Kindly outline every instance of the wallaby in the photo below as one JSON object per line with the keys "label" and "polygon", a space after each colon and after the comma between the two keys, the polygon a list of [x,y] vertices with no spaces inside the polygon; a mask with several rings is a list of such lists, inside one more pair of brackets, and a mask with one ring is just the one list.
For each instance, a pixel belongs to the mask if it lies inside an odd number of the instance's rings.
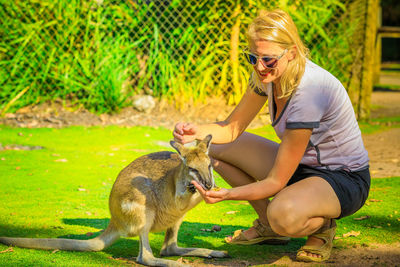
{"label": "wallaby", "polygon": [[137,158],[120,172],[112,188],[109,199],[109,207],[111,218],[108,226],[100,236],[89,240],[25,238],[0,237],[0,243],[26,248],[70,250],[77,251],[99,251],[109,246],[122,236],[140,236],[140,248],[137,262],[148,266],[182,266],[179,262],[154,257],[149,242],[149,232],[166,230],[165,239],[160,252],[161,256],[175,256],[224,257],[228,256],[227,252],[200,248],[186,248],[178,247],[177,242],[178,231],[185,214],[203,199],[190,182],[194,179],[207,190],[213,189],[215,185],[212,173],[212,167],[208,152],[212,136],[208,136],[194,147],[186,147],[172,140],[171,145],[179,154],[167,151],[153,153]]}

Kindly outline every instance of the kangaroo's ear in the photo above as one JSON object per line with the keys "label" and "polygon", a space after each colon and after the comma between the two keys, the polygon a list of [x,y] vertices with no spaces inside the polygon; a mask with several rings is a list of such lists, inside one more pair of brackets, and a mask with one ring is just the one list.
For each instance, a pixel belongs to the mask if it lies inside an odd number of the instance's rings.
{"label": "kangaroo's ear", "polygon": [[170,143],[171,146],[177,151],[180,158],[185,162],[185,159],[183,153],[184,153],[184,149],[185,149],[183,145],[173,140],[171,140]]}
{"label": "kangaroo's ear", "polygon": [[212,137],[212,135],[210,134],[206,136],[198,145],[199,147],[203,148],[206,152],[207,154],[211,143]]}

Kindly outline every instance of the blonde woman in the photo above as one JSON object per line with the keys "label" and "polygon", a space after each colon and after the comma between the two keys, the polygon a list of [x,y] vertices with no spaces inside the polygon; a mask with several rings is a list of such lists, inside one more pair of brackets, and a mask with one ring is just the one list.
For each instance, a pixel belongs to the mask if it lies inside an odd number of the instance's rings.
{"label": "blonde woman", "polygon": [[[193,182],[207,203],[214,203],[224,200],[248,200],[258,215],[250,229],[236,231],[233,236],[225,238],[227,243],[248,245],[261,243],[276,244],[286,244],[291,237],[308,237],[305,245],[298,250],[297,259],[301,261],[324,261],[329,259],[336,227],[335,220],[354,213],[363,205],[368,195],[370,183],[369,161],[351,103],[344,87],[333,75],[307,59],[307,50],[300,39],[295,24],[287,13],[281,10],[264,11],[253,21],[248,30],[249,47],[244,52],[247,60],[253,67],[248,90],[232,113],[225,121],[201,125],[189,123],[177,123],[173,133],[176,140],[182,143],[187,143],[197,139],[202,139],[208,134],[213,134],[213,144],[210,149],[214,169],[233,187],[216,191],[205,191],[198,183]],[[263,106],[267,99],[273,127],[281,140],[279,144],[259,136],[245,132],[246,128]]]}

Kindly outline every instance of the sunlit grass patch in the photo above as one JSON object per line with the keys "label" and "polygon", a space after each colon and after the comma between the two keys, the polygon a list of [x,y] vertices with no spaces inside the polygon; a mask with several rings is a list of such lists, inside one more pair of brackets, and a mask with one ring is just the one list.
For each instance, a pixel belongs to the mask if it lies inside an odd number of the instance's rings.
{"label": "sunlit grass patch", "polygon": [[[173,150],[167,145],[172,136],[170,130],[161,128],[139,127],[74,127],[58,129],[42,128],[36,129],[0,127],[0,143],[4,146],[14,144],[44,147],[37,150],[0,150],[0,204],[0,236],[41,237],[87,239],[97,235],[100,230],[106,227],[109,221],[108,198],[112,185],[119,171],[134,159],[146,153],[163,150]],[[306,240],[302,238],[293,239],[287,246],[229,246],[222,240],[236,230],[250,227],[256,217],[255,213],[247,202],[239,201],[227,201],[213,205],[202,203],[188,213],[180,229],[179,242],[182,246],[196,246],[226,250],[236,260],[243,260],[260,264],[272,259],[277,259],[288,253],[294,253]],[[355,214],[338,221],[336,247],[340,249],[356,245],[379,243],[389,244],[398,242],[400,229],[400,205],[398,198],[400,187],[400,177],[373,180],[371,192],[365,206]],[[1,244],[0,266],[49,266],[126,265],[126,261],[133,262],[139,251],[138,237],[134,238],[123,238],[102,252],[84,252],[44,251],[15,248],[10,249]],[[164,233],[154,233],[149,236],[154,255],[158,256],[164,237]],[[251,131],[270,138],[275,138],[272,130],[269,126]],[[229,262],[229,259],[213,260],[189,258],[190,262],[197,261],[208,263]],[[216,184],[221,187],[230,187],[219,177],[216,173]],[[221,226],[221,231],[217,232],[208,231],[215,225]],[[356,232],[356,236],[346,236],[352,231]],[[354,220],[363,217],[367,219]]]}

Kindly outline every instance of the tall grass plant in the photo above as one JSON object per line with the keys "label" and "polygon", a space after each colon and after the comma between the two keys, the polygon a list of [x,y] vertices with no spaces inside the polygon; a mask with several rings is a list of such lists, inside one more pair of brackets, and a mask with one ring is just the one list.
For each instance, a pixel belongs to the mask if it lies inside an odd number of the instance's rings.
{"label": "tall grass plant", "polygon": [[247,26],[260,9],[282,8],[292,15],[306,44],[311,50],[311,58],[332,72],[345,83],[349,82],[353,59],[358,56],[347,37],[355,32],[349,16],[350,1],[329,0],[325,1],[286,1],[278,0],[267,2],[259,0],[235,1],[148,1],[142,0],[134,1],[46,0],[12,1],[0,0],[0,88],[0,113],[12,112],[21,107],[61,98],[75,103],[97,113],[116,112],[128,104],[133,95],[148,94],[174,102],[178,108],[189,103],[204,102],[208,97],[223,96],[229,104],[236,104],[246,89],[249,76],[249,68],[240,52],[246,45],[246,32]]}

